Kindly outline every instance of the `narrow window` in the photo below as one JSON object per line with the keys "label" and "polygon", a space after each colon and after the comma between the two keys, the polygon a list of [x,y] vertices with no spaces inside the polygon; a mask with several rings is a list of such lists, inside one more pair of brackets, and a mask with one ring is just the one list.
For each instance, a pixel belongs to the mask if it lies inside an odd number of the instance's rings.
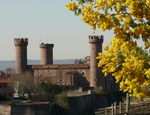
{"label": "narrow window", "polygon": [[34,76],[34,73],[32,73],[32,76]]}
{"label": "narrow window", "polygon": [[39,77],[42,77],[42,74],[40,72]]}
{"label": "narrow window", "polygon": [[84,75],[84,72],[82,72],[82,75]]}
{"label": "narrow window", "polygon": [[42,81],[41,77],[39,80],[39,83],[43,82]]}
{"label": "narrow window", "polygon": [[98,79],[94,79],[95,83],[97,80]]}

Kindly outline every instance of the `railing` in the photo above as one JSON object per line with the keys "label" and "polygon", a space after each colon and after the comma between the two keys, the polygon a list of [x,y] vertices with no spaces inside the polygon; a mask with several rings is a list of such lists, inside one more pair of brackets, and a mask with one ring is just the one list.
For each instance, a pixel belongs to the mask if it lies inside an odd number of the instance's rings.
{"label": "railing", "polygon": [[126,102],[123,106],[122,102],[116,103],[118,102],[114,102],[111,106],[112,107],[102,108],[101,108],[95,111],[95,115],[128,115],[129,114],[130,102],[129,94],[127,92],[126,97]]}

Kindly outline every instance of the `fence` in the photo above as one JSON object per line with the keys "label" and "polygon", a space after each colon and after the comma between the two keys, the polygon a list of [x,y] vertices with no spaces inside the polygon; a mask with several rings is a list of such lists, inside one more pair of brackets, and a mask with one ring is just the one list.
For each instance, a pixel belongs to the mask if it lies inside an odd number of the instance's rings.
{"label": "fence", "polygon": [[126,104],[125,102],[124,106],[122,102],[116,103],[118,102],[114,102],[111,106],[112,107],[103,108],[96,110],[95,115],[120,115],[118,114],[122,115],[120,114],[127,115],[129,113],[130,103],[129,93],[127,93],[126,96]]}

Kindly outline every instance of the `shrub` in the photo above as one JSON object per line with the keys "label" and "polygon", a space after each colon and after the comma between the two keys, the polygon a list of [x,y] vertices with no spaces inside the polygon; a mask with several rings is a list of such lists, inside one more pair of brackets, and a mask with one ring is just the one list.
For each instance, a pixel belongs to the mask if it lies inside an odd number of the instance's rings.
{"label": "shrub", "polygon": [[69,109],[69,102],[68,97],[64,94],[58,94],[56,95],[55,96],[55,103],[62,107],[66,109]]}
{"label": "shrub", "polygon": [[6,100],[6,96],[5,98],[1,93],[0,95],[0,101]]}
{"label": "shrub", "polygon": [[95,93],[101,95],[106,93],[104,92],[103,91],[103,87],[99,86],[101,87],[98,87],[93,90]]}
{"label": "shrub", "polygon": [[32,103],[34,101],[30,100],[27,100],[26,103]]}
{"label": "shrub", "polygon": [[13,102],[8,102],[7,105],[12,106],[17,105]]}

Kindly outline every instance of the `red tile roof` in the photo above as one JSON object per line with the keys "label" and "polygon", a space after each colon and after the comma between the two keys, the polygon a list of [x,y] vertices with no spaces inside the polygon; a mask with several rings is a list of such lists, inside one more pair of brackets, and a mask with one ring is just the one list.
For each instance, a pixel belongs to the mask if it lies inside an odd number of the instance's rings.
{"label": "red tile roof", "polygon": [[4,74],[0,75],[0,83],[11,83],[12,81],[8,78],[10,78],[9,74]]}
{"label": "red tile roof", "polygon": [[2,74],[1,76],[0,74],[0,79],[6,79],[10,78],[10,75],[8,74]]}
{"label": "red tile roof", "polygon": [[0,83],[10,83],[12,82],[8,79],[0,79]]}

